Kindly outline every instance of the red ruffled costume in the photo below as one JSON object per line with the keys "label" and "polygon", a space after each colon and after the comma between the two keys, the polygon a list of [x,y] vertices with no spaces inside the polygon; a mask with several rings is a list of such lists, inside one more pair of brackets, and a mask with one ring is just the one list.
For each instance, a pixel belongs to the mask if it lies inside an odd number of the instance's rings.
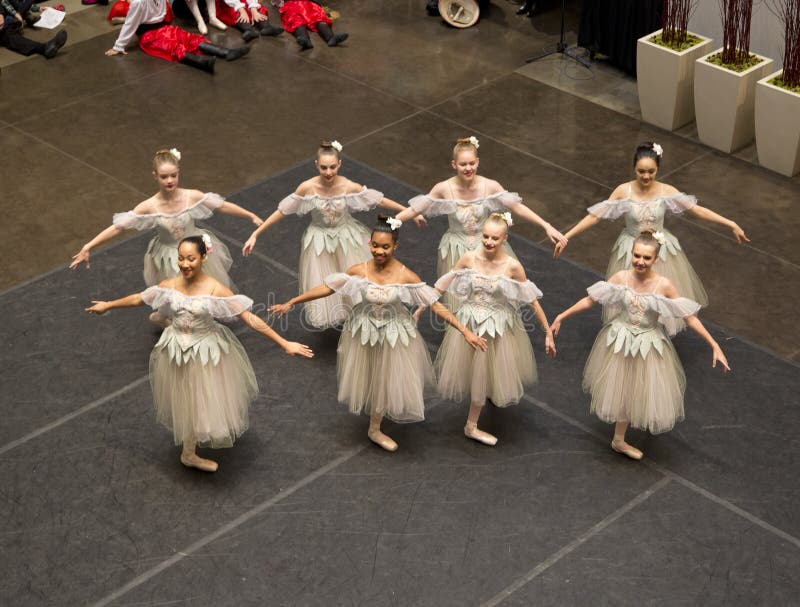
{"label": "red ruffled costume", "polygon": [[[229,6],[222,0],[215,0],[217,16],[224,24],[231,27],[237,25],[238,11]],[[268,17],[268,10],[262,5],[260,5],[258,11],[262,14]],[[249,7],[245,7],[249,16],[250,12]]]}
{"label": "red ruffled costume", "polygon": [[[188,32],[176,26],[168,25],[173,19],[173,14],[169,3],[167,1],[163,25],[149,29],[141,33],[138,38],[138,44],[142,51],[149,55],[169,61],[179,62],[183,59],[186,53],[197,53],[200,44],[209,40],[201,35]],[[126,17],[130,8],[130,2],[126,0],[117,0],[111,8],[108,16],[109,20],[115,17]]]}
{"label": "red ruffled costume", "polygon": [[311,31],[317,32],[317,23],[321,22],[330,26],[333,22],[321,6],[308,0],[286,0],[279,10],[283,27],[287,32],[292,33],[299,27],[304,26]]}

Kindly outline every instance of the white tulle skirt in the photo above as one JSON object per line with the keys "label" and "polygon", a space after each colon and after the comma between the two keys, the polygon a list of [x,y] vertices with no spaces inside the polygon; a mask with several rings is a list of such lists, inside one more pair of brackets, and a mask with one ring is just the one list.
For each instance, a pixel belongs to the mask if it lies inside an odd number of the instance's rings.
{"label": "white tulle skirt", "polygon": [[[370,234],[366,233],[362,246],[355,248],[338,247],[332,254],[326,249],[319,254],[314,251],[312,246],[304,247],[301,252],[299,265],[300,281],[300,294],[323,283],[325,278],[331,274],[347,271],[350,267],[371,259],[371,255],[367,242]],[[305,321],[315,328],[322,329],[341,326],[346,320],[352,307],[348,298],[337,292],[327,297],[309,302],[304,304]]]}
{"label": "white tulle skirt", "polygon": [[521,323],[515,323],[514,327],[493,338],[486,334],[482,335],[487,341],[487,352],[473,349],[458,331],[451,327],[447,329],[445,337],[436,357],[436,367],[439,393],[444,398],[456,401],[463,401],[483,405],[487,397],[497,406],[502,407],[517,404],[523,395],[525,389],[538,381],[537,367],[529,337]]}
{"label": "white tulle skirt", "polygon": [[170,358],[168,348],[157,347],[150,355],[150,377],[157,420],[173,432],[175,444],[179,445],[192,436],[200,446],[229,447],[249,427],[248,406],[258,395],[258,387],[253,368],[242,345],[228,328],[220,325],[218,329],[220,336],[227,344],[227,353],[223,352],[217,365],[208,360],[204,365],[198,356],[180,365]]}
{"label": "white tulle skirt", "polygon": [[[164,280],[179,276],[177,242],[163,243],[157,235],[150,242],[144,257],[144,278],[147,286],[156,286]],[[208,234],[212,242],[212,252],[207,255],[203,270],[225,286],[235,291],[235,286],[227,273],[232,265],[232,258],[228,247],[211,232],[203,230],[199,234]]]}
{"label": "white tulle skirt", "polygon": [[348,405],[351,413],[380,414],[396,422],[416,422],[424,419],[424,399],[426,392],[432,391],[435,386],[433,367],[425,342],[418,334],[405,346],[398,342],[392,348],[388,342],[362,345],[358,334],[355,338],[346,327],[341,335],[337,352],[338,400]]}
{"label": "white tulle skirt", "polygon": [[592,396],[591,409],[601,420],[611,423],[629,421],[631,426],[658,434],[671,430],[675,423],[684,419],[684,394],[686,382],[683,368],[671,340],[663,340],[663,356],[652,348],[644,359],[640,356],[624,356],[622,352],[613,353],[613,345],[606,346],[606,334],[610,327],[606,325],[598,334],[584,369],[583,388]]}

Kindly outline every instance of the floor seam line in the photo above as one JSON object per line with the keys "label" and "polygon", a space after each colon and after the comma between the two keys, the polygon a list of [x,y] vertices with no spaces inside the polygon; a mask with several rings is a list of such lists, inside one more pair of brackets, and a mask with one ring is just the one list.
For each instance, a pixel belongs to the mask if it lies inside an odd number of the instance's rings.
{"label": "floor seam line", "polygon": [[558,562],[579,548],[608,527],[643,503],[653,495],[670,483],[672,479],[668,476],[664,476],[649,487],[581,534],[571,542],[565,545],[533,568],[526,574],[502,590],[489,600],[481,603],[481,607],[494,607],[525,586]]}
{"label": "floor seam line", "polygon": [[[790,543],[800,549],[800,539],[752,514],[673,471],[650,459],[644,459],[641,464],[668,477],[678,483],[757,526]],[[603,443],[610,442],[607,436],[575,419],[569,415],[555,409],[550,405],[527,394],[523,394],[522,399],[527,401],[550,414],[598,439]]]}

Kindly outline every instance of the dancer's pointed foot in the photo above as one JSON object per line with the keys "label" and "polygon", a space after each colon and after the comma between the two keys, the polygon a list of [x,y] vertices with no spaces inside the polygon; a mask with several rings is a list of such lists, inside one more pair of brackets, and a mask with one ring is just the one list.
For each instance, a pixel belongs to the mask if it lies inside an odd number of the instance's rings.
{"label": "dancer's pointed foot", "polygon": [[396,451],[398,447],[397,443],[379,430],[373,431],[372,430],[368,432],[368,436],[371,441],[387,451],[392,452]]}
{"label": "dancer's pointed foot", "polygon": [[476,424],[467,423],[464,428],[464,432],[465,436],[483,444],[490,446],[494,446],[499,440],[493,435],[478,429]]}
{"label": "dancer's pointed foot", "polygon": [[612,440],[611,445],[612,450],[618,453],[625,455],[630,458],[636,460],[641,460],[643,457],[643,452],[625,442],[624,439],[615,439]]}
{"label": "dancer's pointed foot", "polygon": [[207,472],[216,472],[218,469],[218,463],[212,460],[202,458],[195,454],[190,454],[182,453],[180,460],[183,465],[187,467],[194,468]]}

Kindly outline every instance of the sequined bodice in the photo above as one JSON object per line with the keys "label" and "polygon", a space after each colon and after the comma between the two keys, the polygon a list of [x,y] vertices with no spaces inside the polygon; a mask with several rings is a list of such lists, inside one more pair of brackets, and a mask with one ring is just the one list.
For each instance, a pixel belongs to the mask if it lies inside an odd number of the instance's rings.
{"label": "sequined bodice", "polygon": [[641,332],[659,328],[659,314],[649,303],[649,299],[654,296],[651,294],[643,294],[627,289],[623,300],[625,305],[615,321],[625,323],[635,332]]}
{"label": "sequined bodice", "polygon": [[176,336],[182,347],[186,348],[209,333],[215,331],[216,323],[206,305],[206,300],[201,297],[186,297],[179,301],[173,300],[169,306],[169,315],[172,320],[171,328],[175,331]]}
{"label": "sequined bodice", "polygon": [[663,230],[666,206],[663,200],[659,198],[651,201],[631,201],[630,209],[625,214],[626,232],[633,236],[637,236],[643,231],[659,231]]}
{"label": "sequined bodice", "polygon": [[184,212],[173,216],[159,216],[156,222],[156,227],[157,235],[162,244],[172,244],[176,245],[179,241],[188,236],[200,235],[200,231],[197,227],[194,219],[189,212]]}
{"label": "sequined bodice", "polygon": [[464,234],[471,238],[479,238],[481,233],[481,227],[489,212],[486,206],[480,202],[457,203],[456,212],[448,214],[449,224],[449,231]]}
{"label": "sequined bodice", "polygon": [[350,216],[346,199],[342,197],[332,198],[328,198],[314,197],[314,208],[311,212],[311,224],[320,227],[334,227],[347,220]]}

